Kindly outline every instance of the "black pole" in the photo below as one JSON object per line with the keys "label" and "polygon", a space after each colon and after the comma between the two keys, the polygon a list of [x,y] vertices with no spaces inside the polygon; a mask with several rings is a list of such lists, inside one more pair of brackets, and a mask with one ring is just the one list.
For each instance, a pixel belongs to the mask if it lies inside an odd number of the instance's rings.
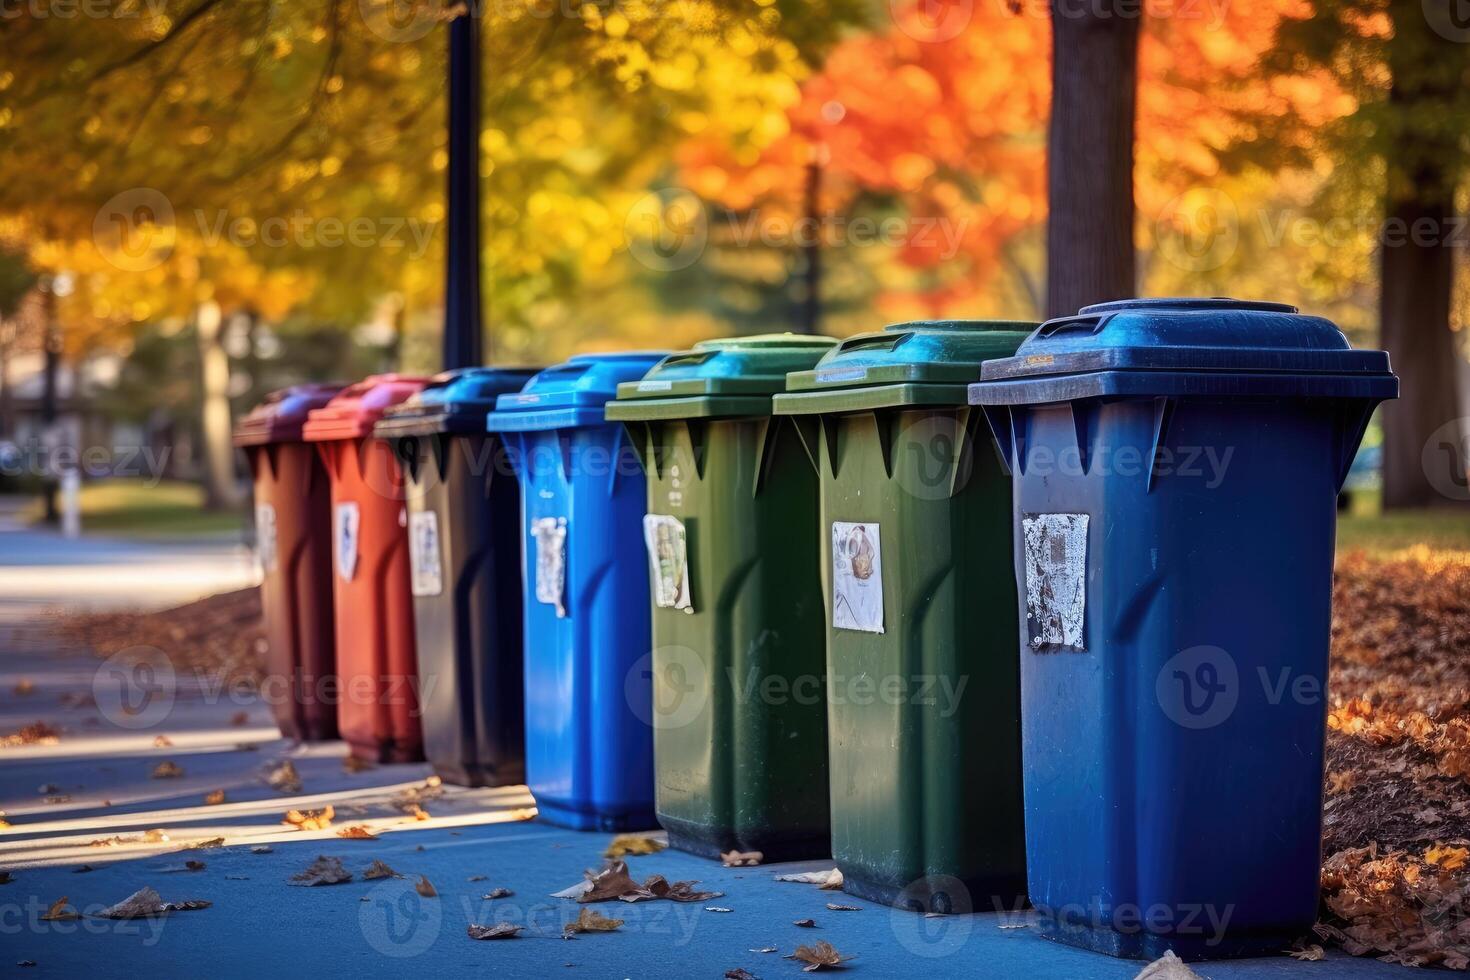
{"label": "black pole", "polygon": [[[59,416],[58,374],[60,366],[61,338],[56,328],[57,306],[55,296],[55,277],[42,286],[43,308],[43,384],[40,411],[42,437],[52,454],[60,450],[60,445],[56,428]],[[53,467],[55,460],[53,456],[47,458],[42,485],[44,509],[43,523],[53,526],[60,523],[60,512],[57,497],[59,471]]]}
{"label": "black pole", "polygon": [[446,370],[481,365],[487,353],[483,335],[480,296],[480,177],[479,156],[480,120],[480,60],[477,4],[470,4],[470,10],[449,23],[449,51],[447,221],[445,312],[443,343],[443,363]]}

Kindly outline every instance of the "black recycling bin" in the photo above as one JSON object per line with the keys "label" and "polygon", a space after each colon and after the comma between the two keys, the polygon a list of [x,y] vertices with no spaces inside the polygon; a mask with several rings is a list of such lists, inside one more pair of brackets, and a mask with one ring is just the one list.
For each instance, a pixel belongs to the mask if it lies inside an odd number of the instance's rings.
{"label": "black recycling bin", "polygon": [[378,423],[374,435],[390,442],[404,473],[424,752],[437,773],[448,782],[470,786],[518,784],[524,781],[524,716],[521,563],[520,486],[499,436],[485,431],[486,416],[501,393],[519,391],[536,369],[473,368],[445,373]]}

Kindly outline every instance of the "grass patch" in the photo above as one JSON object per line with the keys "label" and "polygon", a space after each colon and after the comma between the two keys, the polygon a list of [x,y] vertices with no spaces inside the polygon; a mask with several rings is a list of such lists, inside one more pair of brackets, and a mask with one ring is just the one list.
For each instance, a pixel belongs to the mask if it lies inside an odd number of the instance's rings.
{"label": "grass patch", "polygon": [[1337,550],[1340,555],[1359,549],[1375,557],[1385,557],[1419,545],[1437,551],[1441,550],[1470,552],[1470,507],[1448,508],[1434,510],[1382,512],[1378,493],[1369,491],[1354,493],[1351,510],[1339,515],[1337,531]]}
{"label": "grass patch", "polygon": [[[84,483],[80,493],[83,532],[123,536],[162,537],[211,535],[239,532],[242,527],[242,515],[234,510],[212,511],[204,509],[204,491],[195,484],[165,481],[156,484],[142,480],[110,479]],[[32,521],[39,521],[43,511],[39,501],[28,511]]]}

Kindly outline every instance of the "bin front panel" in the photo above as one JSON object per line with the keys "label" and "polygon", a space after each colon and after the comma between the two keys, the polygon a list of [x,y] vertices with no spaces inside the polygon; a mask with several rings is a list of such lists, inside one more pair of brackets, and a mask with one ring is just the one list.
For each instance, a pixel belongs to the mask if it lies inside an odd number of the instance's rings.
{"label": "bin front panel", "polygon": [[1015,651],[1016,597],[1011,558],[1011,487],[980,409],[958,406],[938,410],[914,408],[824,416],[817,429],[821,496],[821,573],[826,603],[833,855],[844,874],[844,888],[868,898],[927,911],[962,912],[1017,907],[1025,891],[1021,788],[1018,660]]}
{"label": "bin front panel", "polygon": [[426,756],[442,776],[462,785],[510,785],[524,781],[524,736],[522,630],[520,595],[520,489],[499,436],[465,432],[400,437],[392,442],[407,470],[411,575]]}
{"label": "bin front panel", "polygon": [[679,847],[710,855],[731,849],[763,851],[766,861],[827,855],[829,842],[823,615],[816,534],[817,494],[815,475],[791,421],[765,417],[654,422],[632,429],[645,439],[644,459],[650,482],[645,542],[652,548],[654,587],[653,652],[656,795],[659,820]]}
{"label": "bin front panel", "polygon": [[263,683],[277,723],[286,738],[306,740],[328,740],[337,738],[336,706],[332,701],[336,659],[333,610],[330,483],[314,446],[299,441],[252,445],[246,449],[253,474],[258,547],[262,570],[261,601],[267,641],[267,680]]}
{"label": "bin front panel", "polygon": [[[999,409],[997,425],[1012,432],[1025,772],[1025,811],[1030,894],[1053,936],[1115,954],[1154,957],[1171,947],[1184,956],[1209,957],[1280,948],[1316,921],[1334,526],[1343,408],[1327,400],[1149,398]],[[1168,910],[1141,928],[1137,911]]]}
{"label": "bin front panel", "polygon": [[422,758],[416,655],[403,478],[401,469],[388,444],[369,437],[319,441],[318,447],[332,480],[334,580],[340,699],[337,718],[342,736],[359,756],[387,761],[413,761]]}
{"label": "bin front panel", "polygon": [[527,780],[543,818],[580,829],[641,829],[653,825],[652,736],[650,714],[648,583],[642,545],[642,519],[646,505],[646,485],[638,460],[621,426],[595,425],[515,433],[523,506],[522,532],[526,658],[525,679]]}

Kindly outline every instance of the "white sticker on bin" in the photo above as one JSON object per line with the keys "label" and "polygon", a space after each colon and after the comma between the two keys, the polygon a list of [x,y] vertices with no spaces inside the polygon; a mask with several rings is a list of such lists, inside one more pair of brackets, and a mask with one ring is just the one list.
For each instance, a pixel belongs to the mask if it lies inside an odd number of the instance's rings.
{"label": "white sticker on bin", "polygon": [[411,591],[414,596],[437,596],[443,592],[443,579],[442,556],[437,513],[432,511],[410,513],[409,518],[410,563],[411,569]]}
{"label": "white sticker on bin", "polygon": [[334,511],[334,529],[335,551],[338,574],[343,581],[353,581],[358,561],[358,544],[360,524],[360,508],[356,502],[345,502],[337,505]]}
{"label": "white sticker on bin", "polygon": [[532,520],[530,530],[536,544],[535,595],[538,602],[549,604],[555,607],[558,618],[565,618],[567,614],[564,603],[565,581],[565,549],[567,530],[567,520],[563,517],[545,517]]}
{"label": "white sticker on bin", "polygon": [[877,523],[834,522],[831,527],[832,543],[832,624],[834,628],[877,633],[884,633],[884,614],[880,529]]}
{"label": "white sticker on bin", "polygon": [[1025,581],[1028,637],[1031,649],[1043,652],[1071,651],[1082,652],[1086,650],[1084,633],[1086,597],[1088,514],[1055,513],[1022,516],[1025,563]]}
{"label": "white sticker on bin", "polygon": [[274,507],[267,503],[258,503],[255,509],[255,520],[257,544],[257,554],[263,573],[268,575],[276,571],[278,563],[278,546],[277,515]]}
{"label": "white sticker on bin", "polygon": [[666,515],[647,514],[644,518],[644,532],[653,580],[655,605],[660,608],[673,608],[693,612],[689,578],[686,528],[679,519]]}

